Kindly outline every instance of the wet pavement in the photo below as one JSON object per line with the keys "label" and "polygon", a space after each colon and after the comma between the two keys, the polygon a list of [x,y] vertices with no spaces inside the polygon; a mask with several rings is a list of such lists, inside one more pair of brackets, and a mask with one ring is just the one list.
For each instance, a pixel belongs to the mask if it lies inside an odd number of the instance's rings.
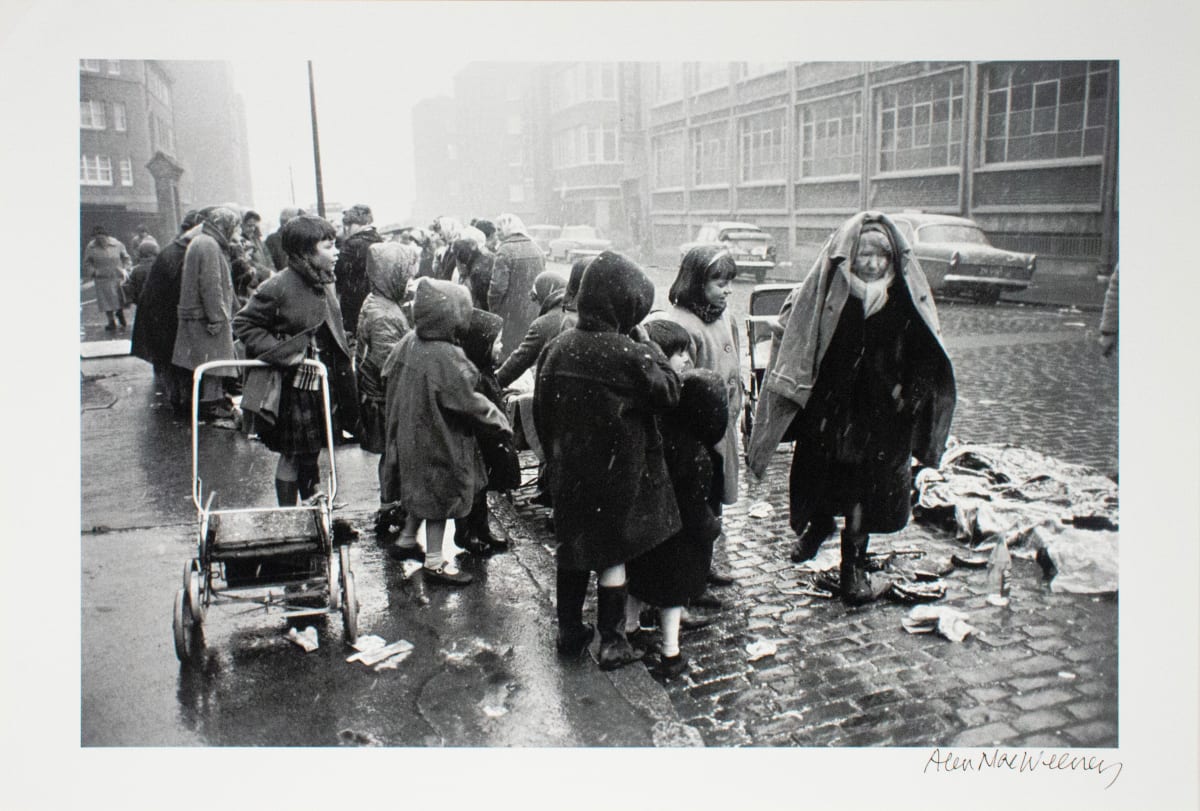
{"label": "wet pavement", "polygon": [[[415,652],[394,670],[379,672],[348,662],[339,617],[295,621],[316,626],[322,645],[308,654],[285,639],[286,621],[217,607],[209,613],[200,667],[181,670],[171,649],[170,606],[184,564],[194,553],[188,424],[170,414],[153,392],[148,365],[132,357],[82,360],[81,535],[82,743],[86,745],[453,745],[457,746],[750,745],[1115,745],[1117,741],[1117,600],[1050,594],[1032,562],[1015,562],[1010,606],[996,609],[983,600],[982,572],[956,570],[943,603],[965,610],[981,633],[960,644],[901,631],[902,606],[885,603],[855,610],[798,593],[798,573],[786,556],[792,540],[786,525],[787,453],[777,454],[763,483],[746,482],[745,497],[726,513],[727,560],[739,583],[723,591],[728,606],[710,627],[683,633],[683,648],[693,664],[687,676],[660,686],[640,664],[606,675],[589,660],[564,664],[553,654],[553,558],[544,509],[528,504],[528,489],[496,504],[496,517],[517,541],[514,552],[464,564],[478,581],[458,592],[427,584],[384,555],[368,529],[377,500],[375,457],[352,445],[338,447],[339,514],[363,532],[351,555],[361,603],[360,632],[413,642]],[[1117,455],[1116,364],[1095,352],[1097,314],[1069,308],[942,304],[939,311],[958,378],[960,399],[952,432],[962,440],[1018,443],[1064,459],[1115,471]],[[204,426],[200,474],[225,505],[271,503],[274,455],[236,431]],[[903,533],[874,540],[873,546],[920,544],[932,556],[955,548],[943,533],[913,525]],[[775,653],[751,662],[746,646],[761,639],[773,642]],[[737,284],[731,308],[740,323],[750,285]],[[764,500],[775,509],[768,518],[750,518],[750,506]],[[673,273],[651,271],[663,301]]]}

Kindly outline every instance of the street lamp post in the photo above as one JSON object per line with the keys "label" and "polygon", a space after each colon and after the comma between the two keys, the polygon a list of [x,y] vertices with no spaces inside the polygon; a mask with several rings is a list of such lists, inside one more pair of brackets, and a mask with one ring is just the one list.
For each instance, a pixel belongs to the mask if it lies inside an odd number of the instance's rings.
{"label": "street lamp post", "polygon": [[324,218],[325,212],[318,129],[312,61],[308,59],[307,63],[312,131],[316,186],[318,215]]}

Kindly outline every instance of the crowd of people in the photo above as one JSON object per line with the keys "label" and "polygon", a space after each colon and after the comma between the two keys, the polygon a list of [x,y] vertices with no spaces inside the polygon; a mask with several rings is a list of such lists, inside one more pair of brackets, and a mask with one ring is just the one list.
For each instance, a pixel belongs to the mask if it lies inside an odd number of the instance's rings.
{"label": "crowd of people", "polygon": [[[454,520],[454,544],[472,556],[503,552],[510,542],[491,526],[487,495],[521,486],[518,447],[534,450],[539,463],[535,501],[550,508],[556,541],[557,651],[579,657],[599,632],[599,664],[610,670],[650,656],[654,671],[669,679],[687,670],[678,635],[699,608],[723,606],[710,588],[733,582],[713,561],[723,542],[722,511],[738,499],[743,378],[738,337],[727,306],[737,265],[721,246],[695,246],[683,257],[664,309],[654,310],[655,286],[634,260],[612,250],[574,263],[567,277],[545,268],[544,256],[514,214],[464,224],[448,216],[388,238],[377,231],[368,205],[345,209],[341,226],[292,208],[281,212],[279,230],[263,238],[258,214],[217,206],[187,213],[174,240],[155,254],[138,244],[138,270],[118,242],[97,232],[83,261],[97,281],[97,300],[115,330],[124,326],[122,299],[100,294],[101,280],[124,279],[137,305],[132,352],[152,364],[162,393],[178,409],[188,408],[192,370],[208,361],[248,356],[268,364],[245,375],[205,376],[197,404],[209,415],[227,415],[237,394],[262,443],[279,455],[275,476],[278,504],[293,505],[320,490],[319,451],[327,444],[319,376],[305,360],[319,360],[327,370],[335,437],[378,455],[379,508],[374,524],[394,559],[421,561],[428,582],[465,587],[472,579],[445,550],[446,521]],[[927,283],[903,236],[885,215],[866,211],[847,220],[829,239],[809,276],[791,292],[779,317],[745,459],[759,478],[780,441],[795,441],[789,492],[796,561],[811,558],[843,517],[841,587],[844,602],[856,606],[878,597],[865,566],[869,533],[896,532],[908,522],[913,460],[936,467],[948,433],[956,389]],[[595,625],[582,617],[593,573],[597,581]]]}

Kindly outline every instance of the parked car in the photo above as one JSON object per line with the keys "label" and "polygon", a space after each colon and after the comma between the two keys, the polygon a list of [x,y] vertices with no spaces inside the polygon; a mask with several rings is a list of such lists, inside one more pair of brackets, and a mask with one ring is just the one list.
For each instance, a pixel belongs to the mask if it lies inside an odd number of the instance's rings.
{"label": "parked car", "polygon": [[527,229],[528,235],[542,251],[544,254],[549,255],[550,251],[550,242],[560,236],[562,229],[560,226],[542,224],[530,226]]}
{"label": "parked car", "polygon": [[966,296],[983,303],[996,303],[1003,292],[1018,292],[1028,288],[1036,266],[1036,255],[1006,250],[991,245],[982,228],[971,219],[959,217],[915,212],[904,212],[890,215],[909,242],[935,294],[945,296]]}
{"label": "parked car", "polygon": [[611,240],[604,238],[595,227],[584,225],[569,225],[563,227],[559,237],[549,241],[549,255],[551,259],[557,259],[568,262],[572,262],[578,258],[593,256],[612,248]]}
{"label": "parked car", "polygon": [[776,254],[772,236],[753,224],[730,221],[713,221],[701,226],[694,241],[680,245],[680,259],[692,248],[701,245],[716,245],[730,250],[740,273],[753,273],[756,283],[762,283],[776,265]]}

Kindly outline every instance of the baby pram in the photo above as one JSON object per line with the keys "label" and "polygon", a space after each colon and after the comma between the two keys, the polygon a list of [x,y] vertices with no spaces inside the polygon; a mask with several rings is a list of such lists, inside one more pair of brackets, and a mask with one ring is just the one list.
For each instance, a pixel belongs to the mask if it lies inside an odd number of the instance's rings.
{"label": "baby pram", "polygon": [[751,292],[746,320],[747,342],[749,358],[749,383],[743,409],[741,424],[743,448],[749,448],[749,441],[753,426],[754,415],[766,371],[770,360],[771,340],[771,325],[776,322],[785,298],[794,288],[795,284],[761,284],[755,286]]}

